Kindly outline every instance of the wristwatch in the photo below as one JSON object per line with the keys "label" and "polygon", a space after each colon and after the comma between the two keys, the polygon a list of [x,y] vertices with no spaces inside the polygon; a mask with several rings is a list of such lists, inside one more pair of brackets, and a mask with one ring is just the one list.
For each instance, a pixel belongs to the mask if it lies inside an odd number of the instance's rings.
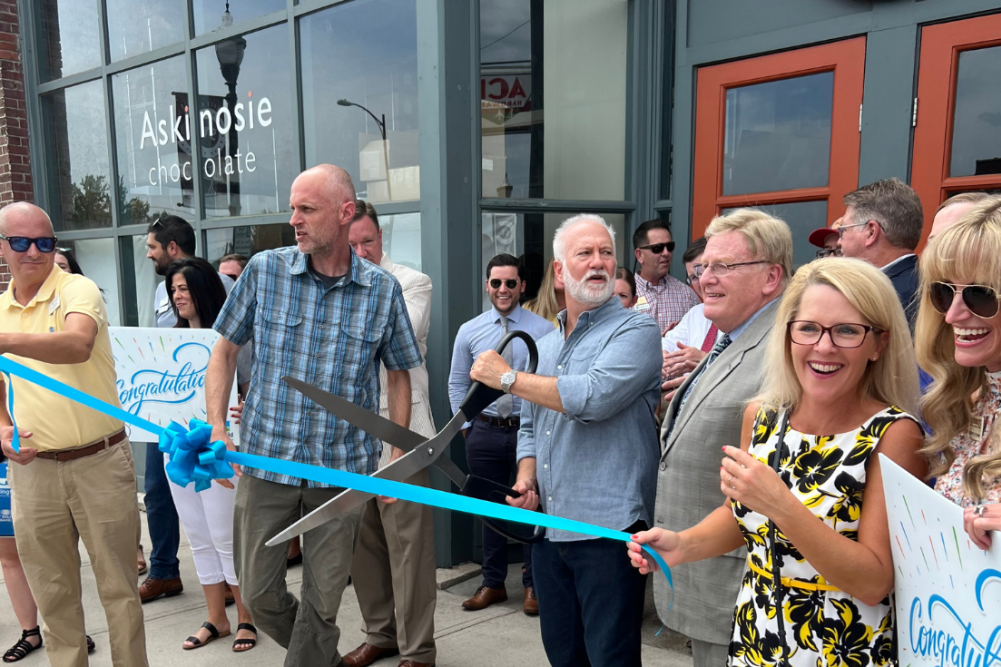
{"label": "wristwatch", "polygon": [[500,380],[501,388],[506,394],[510,394],[512,386],[516,380],[517,371],[513,370],[509,370],[502,375]]}

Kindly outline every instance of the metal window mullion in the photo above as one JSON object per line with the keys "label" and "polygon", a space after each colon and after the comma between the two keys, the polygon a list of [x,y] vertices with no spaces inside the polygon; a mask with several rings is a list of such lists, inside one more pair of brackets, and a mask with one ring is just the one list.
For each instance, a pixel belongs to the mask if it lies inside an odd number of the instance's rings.
{"label": "metal window mullion", "polygon": [[636,203],[629,201],[605,201],[597,200],[593,201],[577,200],[539,200],[495,198],[483,198],[478,201],[480,209],[485,210],[536,213],[599,213],[603,212],[629,214],[637,209]]}
{"label": "metal window mullion", "polygon": [[221,42],[283,23],[287,20],[288,14],[287,8],[260,16],[247,19],[226,28],[221,28],[195,36],[194,31],[193,16],[190,12],[190,3],[186,1],[186,11],[190,17],[189,24],[192,36],[188,42],[189,48],[197,50]]}
{"label": "metal window mullion", "polygon": [[[22,71],[24,90],[25,107],[28,124],[28,143],[34,202],[48,208],[48,191],[46,177],[45,141],[46,129],[42,123],[37,66],[38,62],[37,51],[35,15],[33,11],[34,3],[30,0],[18,0],[17,8],[21,24],[20,42],[22,49]],[[25,59],[30,61],[32,66],[24,66]]]}
{"label": "metal window mullion", "polygon": [[194,225],[196,233],[196,239],[200,237],[201,224],[205,217],[202,176],[203,172],[199,115],[196,55],[194,49],[188,48],[185,53],[185,69],[188,82],[188,118],[194,120],[189,143],[191,147],[192,170],[194,209]]}
{"label": "metal window mullion", "polygon": [[233,217],[208,218],[202,221],[201,230],[206,231],[220,229],[226,229],[238,227],[278,224],[286,224],[290,221],[287,213],[275,213],[273,214],[266,214],[249,216]]}
{"label": "metal window mullion", "polygon": [[348,1],[349,0],[308,0],[295,4],[294,0],[289,0],[289,5],[291,6],[294,16],[298,18],[308,14]]}
{"label": "metal window mullion", "polygon": [[38,94],[42,94],[96,80],[100,78],[103,74],[103,67],[99,66],[91,69],[64,77],[38,84],[37,89]]}
{"label": "metal window mullion", "polygon": [[[287,7],[286,11],[290,64],[293,90],[291,95],[293,124],[292,135],[293,144],[298,148],[298,172],[302,172],[305,167],[305,143],[303,127],[303,115],[301,61],[299,50],[299,34],[295,0],[287,0]],[[280,210],[281,203],[276,200],[276,209]]]}

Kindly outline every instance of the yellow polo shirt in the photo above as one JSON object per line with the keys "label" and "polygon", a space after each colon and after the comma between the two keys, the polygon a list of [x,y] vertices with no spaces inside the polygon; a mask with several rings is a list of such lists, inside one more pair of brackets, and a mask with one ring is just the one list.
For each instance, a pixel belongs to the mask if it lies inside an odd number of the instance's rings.
{"label": "yellow polo shirt", "polygon": [[[101,293],[93,281],[81,275],[66,273],[54,265],[51,272],[36,295],[27,306],[21,306],[14,298],[14,282],[0,297],[0,333],[24,333],[43,334],[65,330],[66,316],[71,313],[82,313],[92,318],[99,327],[90,360],[77,364],[51,364],[10,354],[8,358],[120,408],[116,387],[116,374],[108,327],[107,313]],[[124,426],[121,422],[17,377],[13,377],[14,401],[14,417],[19,429],[33,432],[33,437],[21,442],[40,451],[77,448],[118,431]]]}

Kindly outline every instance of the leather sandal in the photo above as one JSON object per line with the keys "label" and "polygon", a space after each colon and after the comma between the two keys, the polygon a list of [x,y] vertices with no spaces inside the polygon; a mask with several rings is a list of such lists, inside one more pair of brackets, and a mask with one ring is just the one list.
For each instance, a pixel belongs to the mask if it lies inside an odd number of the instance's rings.
{"label": "leather sandal", "polygon": [[[234,641],[232,649],[235,652],[245,652],[255,647],[258,639],[254,638],[238,638]],[[257,636],[257,630],[255,626],[249,623],[239,623],[236,631],[245,630],[252,632]]]}
{"label": "leather sandal", "polygon": [[139,554],[137,562],[138,568],[138,575],[141,576],[148,572],[148,566],[144,556],[143,546],[140,544],[138,548],[138,552]]}
{"label": "leather sandal", "polygon": [[[3,661],[8,663],[18,661],[24,658],[34,650],[42,648],[43,645],[39,625],[34,628],[29,630],[23,630],[21,639],[4,654]],[[37,646],[30,643],[27,639],[34,636],[39,637],[39,643]]]}
{"label": "leather sandal", "polygon": [[206,621],[201,627],[209,630],[210,635],[208,639],[203,642],[196,636],[189,636],[185,641],[192,645],[182,645],[183,650],[189,650],[201,647],[206,645],[217,639],[231,635],[229,630],[225,634],[220,634],[216,627],[211,623]]}

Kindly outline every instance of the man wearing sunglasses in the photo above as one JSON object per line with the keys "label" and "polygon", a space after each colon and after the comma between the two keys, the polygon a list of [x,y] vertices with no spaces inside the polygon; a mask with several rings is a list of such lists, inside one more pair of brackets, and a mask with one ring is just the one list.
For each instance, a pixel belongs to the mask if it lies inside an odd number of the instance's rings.
{"label": "man wearing sunglasses", "polygon": [[[510,331],[521,330],[538,339],[554,330],[549,321],[521,307],[518,301],[524,289],[524,270],[517,258],[509,254],[500,254],[491,259],[486,268],[486,291],[492,305],[491,309],[462,325],[455,339],[449,382],[449,397],[453,411],[457,411],[471,383],[470,373],[474,360],[486,351],[495,349],[503,336]],[[507,393],[484,410],[465,430],[467,460],[471,473],[510,486],[516,472],[516,452],[522,400]],[[461,603],[465,609],[476,611],[507,599],[505,582],[508,564],[508,547],[506,538],[483,526],[483,580],[473,597]],[[523,611],[529,615],[539,614],[532,573],[531,545],[525,545],[522,581],[525,588]],[[505,348],[504,355],[511,367],[517,370],[526,369],[527,349],[522,341],[516,339]]]}
{"label": "man wearing sunglasses", "polygon": [[899,299],[905,310],[912,330],[917,312],[917,301],[914,297],[919,283],[918,260],[915,251],[920,240],[923,226],[923,209],[918,195],[908,186],[895,177],[874,182],[845,195],[843,202],[846,207],[839,230],[839,245],[843,256],[862,259],[879,268],[890,278]]}
{"label": "man wearing sunglasses", "polygon": [[[0,400],[0,440],[5,455],[15,464],[8,468],[15,509],[14,526],[26,578],[44,623],[44,641],[49,663],[57,667],[87,663],[87,649],[82,610],[79,544],[81,538],[92,558],[97,587],[107,617],[113,663],[142,666],[147,664],[142,610],[138,590],[137,539],[140,527],[135,491],[135,468],[130,445],[122,421],[101,414],[17,377],[0,394],[13,389],[16,396],[12,421],[5,400]],[[15,203],[0,210],[0,251],[13,276],[9,288],[0,298],[0,352],[34,370],[109,403],[119,405],[106,309],[98,286],[82,275],[67,273],[55,266],[56,241],[50,219],[42,209],[27,203]],[[19,452],[12,448],[15,420],[20,438]]]}
{"label": "man wearing sunglasses", "polygon": [[677,325],[688,311],[700,303],[699,298],[691,288],[669,275],[675,246],[669,226],[659,218],[642,223],[633,234],[634,255],[639,268],[635,275],[638,300],[634,310],[650,314],[657,322],[662,335]]}

